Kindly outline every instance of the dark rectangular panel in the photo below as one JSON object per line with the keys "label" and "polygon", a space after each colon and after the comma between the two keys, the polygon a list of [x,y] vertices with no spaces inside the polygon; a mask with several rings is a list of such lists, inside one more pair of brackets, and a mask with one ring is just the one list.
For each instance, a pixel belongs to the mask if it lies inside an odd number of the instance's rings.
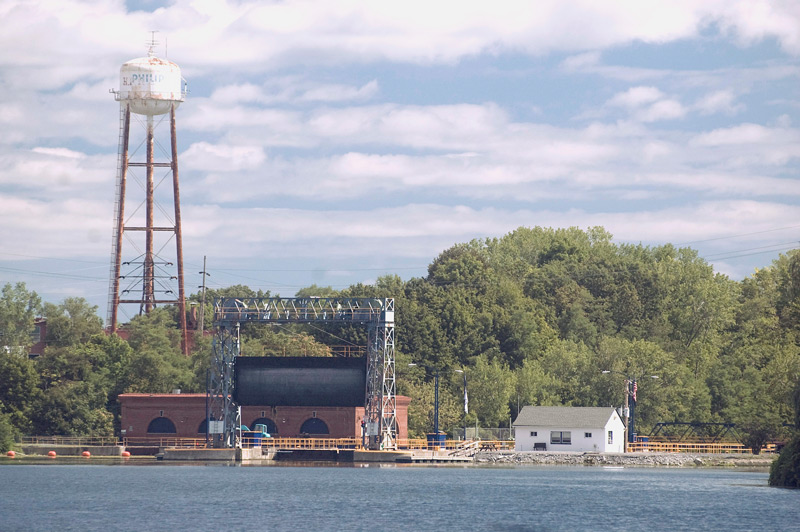
{"label": "dark rectangular panel", "polygon": [[236,357],[234,364],[234,401],[241,406],[364,406],[366,387],[366,359],[362,357],[354,358],[324,357]]}

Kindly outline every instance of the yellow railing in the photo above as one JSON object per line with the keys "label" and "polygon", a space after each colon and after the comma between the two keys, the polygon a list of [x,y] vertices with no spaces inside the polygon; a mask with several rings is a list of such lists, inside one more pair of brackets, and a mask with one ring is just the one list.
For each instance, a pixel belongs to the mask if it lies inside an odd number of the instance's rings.
{"label": "yellow railing", "polygon": [[[307,449],[314,450],[337,449],[362,449],[362,443],[360,438],[285,438],[275,437],[265,438],[243,437],[241,441],[243,447],[252,447],[257,445],[263,447],[282,449]],[[123,438],[122,443],[127,447],[146,446],[155,447],[201,448],[206,447],[206,438],[162,437],[143,436],[145,437],[129,437]],[[456,451],[462,449],[466,444],[478,450],[514,450],[514,441],[478,441],[446,440],[442,449],[450,451]],[[397,449],[410,450],[430,450],[434,447],[425,439],[397,439]]]}
{"label": "yellow railing", "polygon": [[123,438],[123,445],[126,447],[157,447],[188,448],[202,448],[206,447],[206,438],[170,437],[159,437],[145,436],[143,437],[127,437]]}
{"label": "yellow railing", "polygon": [[[261,440],[261,446],[265,447],[283,449],[308,449],[312,450],[357,449],[361,448],[361,440],[357,438],[267,438]],[[246,445],[254,443],[243,437],[242,444]]]}
{"label": "yellow railing", "polygon": [[[681,453],[724,454],[752,454],[751,448],[738,443],[730,442],[709,443],[705,442],[678,442],[651,441],[645,442],[628,443],[628,452],[658,452]],[[773,442],[764,446],[761,451],[763,453],[772,453],[776,452],[776,446]]]}
{"label": "yellow railing", "polygon": [[[144,447],[201,448],[208,446],[205,437],[199,438],[146,436],[140,437],[126,437],[121,439],[106,437],[40,436],[30,436],[21,438],[21,443],[26,444],[92,446],[110,446],[122,444],[127,447]],[[752,454],[751,449],[739,443],[733,442],[712,443],[695,441],[672,442],[651,440],[647,442],[628,443],[627,452],[701,453],[706,454]],[[362,449],[361,438],[267,438],[263,439],[243,437],[242,444],[245,448],[260,444],[263,447],[283,449],[309,449],[314,450],[337,449]],[[461,440],[445,440],[443,450],[456,451],[463,449],[465,445],[476,451],[491,451],[514,450],[514,441],[492,440],[465,441]],[[397,439],[397,449],[410,450],[430,450],[434,447],[425,439]],[[762,448],[761,453],[777,453],[776,443],[769,443]]]}

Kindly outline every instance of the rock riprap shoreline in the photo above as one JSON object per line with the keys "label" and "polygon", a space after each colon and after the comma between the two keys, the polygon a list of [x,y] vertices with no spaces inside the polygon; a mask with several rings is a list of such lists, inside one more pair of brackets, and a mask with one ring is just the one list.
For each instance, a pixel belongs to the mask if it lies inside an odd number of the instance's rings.
{"label": "rock riprap shoreline", "polygon": [[676,453],[660,453],[654,452],[618,454],[614,453],[547,452],[539,451],[517,452],[509,451],[478,452],[474,457],[475,463],[518,465],[578,465],[601,466],[639,466],[672,467],[768,467],[778,455],[720,454]]}

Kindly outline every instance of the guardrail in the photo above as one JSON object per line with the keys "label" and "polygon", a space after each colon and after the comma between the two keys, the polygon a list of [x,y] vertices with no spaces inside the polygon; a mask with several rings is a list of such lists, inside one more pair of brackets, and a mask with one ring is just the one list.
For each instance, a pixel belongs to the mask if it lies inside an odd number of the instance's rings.
{"label": "guardrail", "polygon": [[[161,447],[184,448],[203,448],[207,446],[206,438],[170,437],[152,437],[144,436],[142,437],[127,437],[123,438],[122,443],[125,447]],[[208,447],[212,443],[208,441]]]}
{"label": "guardrail", "polygon": [[25,436],[20,439],[20,443],[24,444],[59,445],[90,446],[116,446],[121,444],[120,439],[113,437],[87,437],[65,436]]}
{"label": "guardrail", "polygon": [[[170,437],[156,437],[150,436],[117,438],[107,437],[41,436],[27,436],[20,439],[22,444],[93,446],[115,446],[121,444],[128,447],[204,448],[212,444],[204,438]],[[694,441],[674,442],[673,441],[652,441],[629,443],[627,448],[628,452],[652,452],[718,454],[752,454],[752,449],[736,442],[725,442],[713,443]],[[361,438],[242,438],[242,445],[249,448],[256,445],[284,449],[310,449],[314,450],[335,449],[362,449]],[[514,450],[514,441],[502,440],[445,440],[442,450],[458,451],[468,447],[477,451],[491,451]],[[434,445],[425,439],[397,439],[398,448],[406,450],[430,450]],[[768,443],[760,451],[765,454],[778,452],[779,447],[774,443]]]}
{"label": "guardrail", "polygon": [[[271,438],[262,439],[260,443],[262,447],[266,447],[284,449],[298,449],[319,450],[342,449],[361,449],[361,440],[357,438]],[[243,445],[250,443],[243,439],[242,441]]]}
{"label": "guardrail", "polygon": [[[629,452],[656,452],[679,453],[722,454],[752,454],[752,449],[739,443],[729,442],[712,443],[694,442],[682,442],[652,441],[629,443],[627,448]],[[773,453],[777,452],[777,445],[774,443],[769,443],[762,447],[761,453]]]}

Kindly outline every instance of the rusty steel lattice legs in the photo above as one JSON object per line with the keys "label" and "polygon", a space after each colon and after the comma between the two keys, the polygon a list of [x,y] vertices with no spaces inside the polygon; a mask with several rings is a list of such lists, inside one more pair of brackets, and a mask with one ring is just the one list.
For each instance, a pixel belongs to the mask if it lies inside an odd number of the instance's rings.
{"label": "rusty steel lattice legs", "polygon": [[[120,116],[121,120],[116,196],[114,234],[112,242],[112,270],[110,275],[108,325],[111,332],[116,332],[119,321],[119,308],[121,304],[135,304],[139,306],[139,313],[149,313],[159,304],[175,304],[178,308],[183,353],[188,355],[188,336],[185,303],[182,246],[182,241],[175,113],[175,104],[169,109],[171,150],[166,155],[169,160],[165,162],[155,162],[155,126],[153,116],[148,115],[146,122],[146,160],[142,162],[129,162],[131,112],[129,103],[121,102]],[[145,210],[143,224],[126,224],[126,199],[129,169],[144,166],[146,174],[143,186]],[[172,177],[172,193],[174,220],[157,225],[155,219],[155,199],[157,186],[155,175],[155,168],[166,168]],[[144,251],[136,258],[123,262],[123,238],[125,233],[144,232]],[[166,232],[174,234],[177,256],[174,261],[159,258],[155,240],[155,232]],[[121,297],[121,294],[134,294],[141,293],[139,298]],[[174,266],[178,270],[173,273],[167,270]],[[138,208],[133,210],[132,217],[137,214]],[[123,273],[123,266],[130,270]],[[121,280],[125,280],[123,289]]]}

